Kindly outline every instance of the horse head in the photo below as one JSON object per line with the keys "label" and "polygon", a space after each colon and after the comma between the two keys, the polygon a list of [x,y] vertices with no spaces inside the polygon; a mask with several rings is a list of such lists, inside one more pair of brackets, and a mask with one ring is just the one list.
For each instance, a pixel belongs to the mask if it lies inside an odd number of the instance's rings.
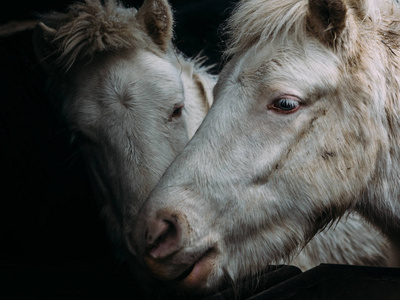
{"label": "horse head", "polygon": [[251,0],[241,2],[229,22],[230,39],[226,54],[229,60],[221,72],[214,91],[215,101],[196,134],[167,170],[148,198],[129,237],[143,263],[155,277],[186,289],[202,292],[211,290],[227,279],[233,281],[258,272],[265,266],[288,258],[305,245],[316,233],[352,211],[357,211],[390,237],[398,236],[400,221],[398,173],[400,162],[399,92],[400,88],[398,7],[386,1],[360,1],[346,0],[310,1]]}
{"label": "horse head", "polygon": [[172,45],[172,11],[166,0],[146,0],[139,10],[124,7],[116,1],[87,0],[70,5],[66,13],[51,13],[43,17],[34,34],[34,43],[37,55],[44,69],[48,71],[53,82],[52,93],[74,139],[78,142],[80,151],[86,163],[102,216],[105,220],[109,236],[120,255],[125,256],[124,236],[125,228],[135,217],[142,203],[167,167],[182,149],[196,130],[212,102],[211,90],[217,78],[209,74],[206,67],[201,67],[199,61],[186,59],[183,55],[175,51]]}

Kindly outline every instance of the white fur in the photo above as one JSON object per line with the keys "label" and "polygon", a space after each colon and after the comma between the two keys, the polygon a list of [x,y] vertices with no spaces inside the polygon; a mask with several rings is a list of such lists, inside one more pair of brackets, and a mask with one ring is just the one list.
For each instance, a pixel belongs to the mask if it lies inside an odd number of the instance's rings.
{"label": "white fur", "polygon": [[[72,15],[52,15],[46,18],[50,26],[60,22],[56,29],[40,24],[44,34],[51,36],[52,45],[58,46],[61,52],[49,53],[50,57],[54,54],[56,65],[63,70],[61,77],[56,80],[55,89],[62,102],[63,116],[74,134],[83,137],[80,147],[89,171],[102,215],[117,251],[124,252],[124,231],[129,230],[144,200],[168,166],[197,129],[212,103],[212,90],[217,78],[207,73],[197,60],[188,60],[169,47],[167,52],[162,51],[153,44],[150,48],[148,39],[135,22],[136,11],[124,9],[111,0],[103,8],[98,1],[86,1],[86,6],[73,5]],[[184,174],[185,180],[193,175],[204,190],[212,183],[217,185],[215,190],[205,191],[204,195],[210,193],[217,203],[225,203],[221,200],[227,191],[219,190],[218,182],[224,190],[231,180],[240,188],[241,171],[255,170],[257,176],[263,177],[271,164],[278,160],[287,147],[276,133],[282,130],[281,123],[277,122],[266,147],[246,131],[247,126],[240,127],[240,121],[230,124],[219,124],[227,133],[211,143],[214,149],[221,149],[219,162],[211,167],[207,165],[209,152],[205,150],[203,160],[193,161]],[[275,92],[287,88],[292,94],[299,93],[304,97],[309,92],[301,90],[305,86],[318,86],[325,88],[335,84],[339,76],[335,69],[338,62],[326,51],[314,51],[313,59],[308,61],[314,70],[314,76],[303,77],[310,67],[296,60],[274,75],[269,77],[271,65],[263,64],[254,51],[249,51],[246,55],[251,63],[244,59],[232,71],[232,78],[226,86],[219,89],[232,90],[228,97],[233,98],[244,90],[240,85],[263,89],[264,85]],[[347,223],[340,222],[335,229],[323,233],[307,244],[293,263],[305,269],[315,266],[321,262],[366,263],[384,260],[384,243],[375,232],[370,233],[358,219],[351,217]],[[262,266],[273,260],[277,262],[285,255],[275,258],[265,255],[264,260],[258,261],[258,249],[265,247],[264,242],[278,245],[285,238],[261,232],[266,238],[240,251],[249,250],[254,256],[242,253],[238,256],[228,244],[223,245],[220,231],[237,231],[236,219],[229,219],[221,223],[216,222],[215,213],[222,216],[227,208],[220,209],[209,203],[199,202],[193,206],[194,211],[204,213],[191,215],[191,224],[196,226],[192,237],[191,251],[218,244],[221,255],[214,272],[215,283],[226,273],[234,280],[238,277],[238,267],[243,274],[249,267]],[[245,210],[259,206],[254,215],[250,213],[239,226],[254,226],[246,219],[261,219],[264,213],[263,204],[256,201],[229,203],[230,209]],[[237,124],[246,136],[249,145],[257,146],[259,156],[251,155],[250,163],[239,158],[249,156],[248,150],[238,144],[228,145],[225,141],[234,142],[237,138],[235,132],[229,129]],[[208,117],[219,121],[247,111],[247,102],[243,101]],[[174,106],[182,102],[186,105],[182,117],[169,122]],[[84,15],[92,20],[93,15],[102,15],[97,26],[86,28],[78,21],[85,21]],[[290,131],[308,121],[308,116],[294,120],[294,125],[287,124]],[[229,170],[223,177],[209,176],[216,169]],[[238,163],[231,167],[226,163],[234,156],[238,157]],[[178,196],[176,202],[165,202],[178,208],[182,205]],[[325,59],[331,62],[320,68],[319,62]],[[288,85],[283,79],[290,75],[293,81]],[[201,172],[192,172],[192,166],[201,167]],[[263,50],[265,55],[275,50],[271,47]],[[361,234],[349,242],[349,237],[355,233]],[[223,157],[230,151],[234,151],[232,157]],[[359,245],[371,244],[365,249],[359,249]],[[217,230],[208,231],[208,226],[216,226]],[[279,205],[279,201],[271,199],[272,205]],[[83,34],[87,33],[96,38],[89,39]],[[177,191],[176,195],[184,195],[185,191]],[[119,29],[113,37],[115,25]],[[266,99],[256,99],[262,104]],[[201,177],[203,171],[207,177]]]}
{"label": "white fur", "polygon": [[[154,273],[173,274],[183,273],[206,253],[212,253],[202,276],[198,275],[191,287],[203,290],[209,290],[221,284],[226,277],[234,281],[259,272],[268,264],[291,261],[306,244],[316,248],[323,247],[326,255],[320,254],[321,262],[360,264],[374,264],[374,259],[365,261],[365,257],[376,257],[375,263],[385,265],[384,259],[387,255],[384,238],[375,232],[369,233],[372,224],[388,237],[393,246],[399,246],[400,216],[398,172],[400,168],[399,69],[398,8],[386,1],[344,1],[345,15],[343,23],[327,24],[333,20],[312,20],[324,17],[309,15],[308,1],[246,0],[241,3],[230,21],[232,39],[227,55],[230,59],[221,74],[214,90],[215,102],[194,137],[166,171],[146,202],[133,231],[133,239],[137,244],[136,251],[148,257],[147,247],[155,246],[147,242],[144,232],[151,231],[160,218],[177,218],[182,229],[182,236],[175,252],[152,263],[158,267],[148,266]],[[285,95],[300,101],[300,109],[290,114],[279,113],[270,107]],[[336,231],[328,231],[308,242],[317,233],[326,227],[335,226],[335,220],[345,220],[350,213],[347,225],[337,222],[337,238],[330,236]],[[307,249],[296,258],[306,262]],[[325,21],[328,27],[319,28]],[[329,242],[341,244],[338,248]]]}

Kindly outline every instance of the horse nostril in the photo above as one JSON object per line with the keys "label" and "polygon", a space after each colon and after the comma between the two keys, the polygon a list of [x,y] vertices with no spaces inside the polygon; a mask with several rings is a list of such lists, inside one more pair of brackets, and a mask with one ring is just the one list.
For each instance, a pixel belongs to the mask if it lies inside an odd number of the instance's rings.
{"label": "horse nostril", "polygon": [[158,220],[154,222],[149,226],[145,236],[147,247],[148,254],[152,257],[156,259],[160,259],[172,254],[178,250],[180,244],[182,232],[176,218],[172,217],[167,219]]}

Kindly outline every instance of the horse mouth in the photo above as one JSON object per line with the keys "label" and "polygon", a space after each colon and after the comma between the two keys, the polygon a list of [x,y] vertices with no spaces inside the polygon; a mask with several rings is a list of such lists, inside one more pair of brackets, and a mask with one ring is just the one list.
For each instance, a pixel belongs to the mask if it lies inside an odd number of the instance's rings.
{"label": "horse mouth", "polygon": [[[212,274],[217,261],[218,251],[213,247],[203,252],[199,251],[197,255],[192,252],[179,252],[167,257],[161,258],[157,258],[151,255],[145,255],[144,260],[145,267],[149,271],[149,275],[155,279],[166,284],[181,290],[194,293],[199,292],[207,288],[209,282],[210,274]],[[193,255],[193,260],[191,261],[187,258]]]}
{"label": "horse mouth", "polygon": [[198,260],[182,273],[175,281],[180,288],[185,289],[196,290],[206,285],[208,278],[213,269],[215,265],[216,255],[217,257],[215,249],[210,249],[203,254]]}
{"label": "horse mouth", "polygon": [[182,281],[190,275],[194,268],[197,263],[197,262],[192,265],[177,278],[176,277],[175,281],[180,282]]}
{"label": "horse mouth", "polygon": [[215,249],[210,249],[197,256],[193,263],[180,263],[178,257],[173,256],[166,259],[159,259],[149,256],[151,255],[145,257],[145,264],[153,278],[159,280],[183,290],[195,292],[206,287],[210,273],[213,271],[216,262],[217,252]]}

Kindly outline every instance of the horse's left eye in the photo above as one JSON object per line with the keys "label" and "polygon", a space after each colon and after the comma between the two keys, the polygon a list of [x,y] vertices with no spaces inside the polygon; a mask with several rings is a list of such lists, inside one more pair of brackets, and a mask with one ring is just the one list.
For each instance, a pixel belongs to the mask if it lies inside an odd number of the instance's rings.
{"label": "horse's left eye", "polygon": [[270,109],[276,110],[277,112],[284,113],[289,114],[287,113],[292,113],[298,110],[300,106],[300,104],[298,100],[291,97],[283,97],[273,102],[273,104],[267,106],[269,110]]}
{"label": "horse's left eye", "polygon": [[176,104],[174,107],[174,109],[169,119],[167,120],[170,122],[174,119],[180,117],[182,115],[182,111],[184,106],[184,104],[180,103],[182,104]]}

